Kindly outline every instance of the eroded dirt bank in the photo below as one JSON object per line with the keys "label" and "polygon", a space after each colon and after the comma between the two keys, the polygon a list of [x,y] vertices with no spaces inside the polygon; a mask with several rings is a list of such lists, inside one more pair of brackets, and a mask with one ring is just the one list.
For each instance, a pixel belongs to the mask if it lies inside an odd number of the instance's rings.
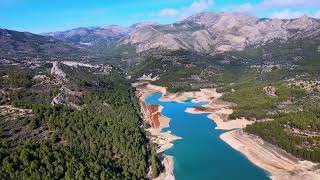
{"label": "eroded dirt bank", "polygon": [[150,134],[151,141],[157,145],[157,152],[159,156],[162,160],[162,166],[164,167],[164,171],[160,173],[156,180],[174,180],[174,161],[172,156],[165,155],[163,152],[173,146],[172,141],[173,141],[181,138],[173,135],[169,132],[161,132],[161,129],[169,126],[170,119],[166,117],[161,114],[163,107],[159,105],[153,105],[145,103],[145,98],[153,94],[154,93],[159,92],[164,94],[166,93],[166,89],[162,87],[156,86],[151,85],[145,82],[139,82],[131,85],[137,89],[136,95],[139,99],[140,106],[142,115],[144,119],[150,126],[147,130]]}

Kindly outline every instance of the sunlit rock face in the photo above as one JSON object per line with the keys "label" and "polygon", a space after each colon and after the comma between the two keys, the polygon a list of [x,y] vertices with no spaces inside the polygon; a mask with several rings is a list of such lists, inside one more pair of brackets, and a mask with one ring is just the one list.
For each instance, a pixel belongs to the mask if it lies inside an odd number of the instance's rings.
{"label": "sunlit rock face", "polygon": [[295,19],[261,19],[249,14],[244,13],[228,12],[212,13],[214,12],[205,12],[196,14],[176,23],[163,25],[152,22],[147,22],[137,23],[129,27],[123,27],[114,25],[103,27],[78,28],[60,32],[43,33],[43,35],[51,36],[64,41],[78,44],[84,46],[102,46],[106,47],[110,46],[127,45],[127,44],[134,45],[137,52],[141,52],[156,48],[172,50],[185,49],[206,53],[217,53],[236,50],[242,50],[247,47],[258,46],[276,40],[286,41],[292,38],[296,39],[310,37],[314,37],[320,35],[320,20],[306,16]]}
{"label": "sunlit rock face", "polygon": [[88,46],[102,45],[106,46],[111,45],[115,43],[126,36],[127,36],[130,31],[130,29],[115,25],[110,25],[112,26],[100,27],[87,27],[89,28],[83,27],[77,28],[65,31],[44,33],[41,35],[51,36],[57,39],[72,43]]}
{"label": "sunlit rock face", "polygon": [[147,24],[134,29],[120,42],[124,44],[133,44],[137,47],[137,51],[140,52],[155,48],[160,48],[173,50],[180,49],[190,49],[200,52],[215,53],[234,50],[241,50],[247,47],[266,43],[276,39],[285,41],[291,38],[302,38],[319,35],[320,20],[304,16],[297,19],[288,20],[282,19],[260,19],[252,15],[241,13],[224,12],[220,13],[214,13],[208,12],[206,13],[200,13],[173,24],[166,25],[152,24]]}

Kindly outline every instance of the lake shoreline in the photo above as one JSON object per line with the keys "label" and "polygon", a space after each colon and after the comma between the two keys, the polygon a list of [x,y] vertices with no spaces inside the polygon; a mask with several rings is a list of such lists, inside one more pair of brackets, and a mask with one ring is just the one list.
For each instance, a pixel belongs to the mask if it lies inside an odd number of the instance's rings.
{"label": "lake shoreline", "polygon": [[307,161],[302,161],[296,158],[277,147],[266,142],[256,136],[242,132],[242,129],[246,127],[246,126],[255,122],[255,120],[251,120],[244,118],[229,120],[228,116],[233,113],[232,104],[220,100],[222,93],[217,93],[216,89],[202,89],[199,91],[172,93],[166,91],[166,88],[148,84],[149,92],[148,96],[154,93],[162,93],[162,97],[158,100],[162,101],[183,103],[190,100],[195,103],[200,102],[206,102],[209,104],[198,107],[187,108],[184,112],[195,114],[208,114],[208,118],[214,121],[216,125],[215,129],[225,130],[228,131],[220,135],[220,138],[227,144],[239,152],[255,165],[268,173],[271,179],[308,179],[306,180],[320,179],[320,170],[315,168],[317,164]]}
{"label": "lake shoreline", "polygon": [[[216,93],[216,89],[212,89],[214,96],[209,97],[203,96],[200,98],[196,97],[191,101],[198,102],[202,100],[208,102],[208,104],[200,107],[187,108],[185,112],[193,114],[208,114],[208,118],[214,121],[216,125],[215,129],[228,131],[220,135],[220,139],[242,154],[255,165],[268,173],[271,179],[281,180],[285,179],[292,180],[297,180],[301,179],[308,180],[313,180],[320,179],[320,169],[315,167],[319,164],[304,160],[300,160],[276,146],[266,142],[259,137],[254,135],[243,132],[243,128],[256,122],[256,120],[251,120],[244,118],[240,118],[233,120],[228,119],[228,116],[233,113],[232,104],[219,100],[223,93]],[[265,119],[265,121],[269,121],[273,119]]]}
{"label": "lake shoreline", "polygon": [[241,129],[229,131],[220,135],[220,138],[229,145],[236,150],[242,153],[249,160],[254,164],[259,167],[263,169],[269,173],[271,179],[280,180],[315,180],[320,179],[320,171],[315,169],[316,164],[312,162],[308,161],[302,161],[289,154],[283,150],[271,144],[264,141],[259,137],[251,134],[246,133]]}
{"label": "lake shoreline", "polygon": [[[131,85],[136,88],[137,91],[136,95],[139,99],[140,106],[143,117],[145,121],[149,123],[150,126],[151,127],[145,130],[150,133],[149,139],[157,145],[157,153],[160,159],[161,159],[161,163],[164,169],[158,176],[155,180],[174,180],[174,161],[173,156],[165,155],[164,151],[171,148],[173,146],[172,142],[182,138],[172,135],[170,131],[164,132],[160,132],[164,128],[168,128],[169,126],[170,118],[163,116],[161,113],[163,106],[157,105],[159,106],[154,106],[150,110],[150,104],[146,103],[145,99],[155,93],[161,93],[166,94],[166,89],[162,87],[152,85],[148,83],[144,82],[138,82]],[[158,114],[157,119],[159,124],[153,122],[153,116]],[[154,124],[157,124],[157,126],[153,127]]]}

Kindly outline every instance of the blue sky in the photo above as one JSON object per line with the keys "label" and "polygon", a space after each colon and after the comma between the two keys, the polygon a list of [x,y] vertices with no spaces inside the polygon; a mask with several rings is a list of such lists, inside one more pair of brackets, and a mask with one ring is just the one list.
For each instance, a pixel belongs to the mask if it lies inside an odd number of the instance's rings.
{"label": "blue sky", "polygon": [[320,0],[253,0],[249,1],[241,0],[0,0],[0,27],[22,31],[27,31],[37,33],[44,32],[65,30],[77,27],[98,26],[105,26],[115,24],[125,26],[129,26],[134,23],[145,21],[152,21],[165,24],[174,22],[199,12],[208,11],[216,12],[225,11],[234,11],[250,13],[259,17],[280,18],[295,18],[306,14],[313,17],[320,18]]}

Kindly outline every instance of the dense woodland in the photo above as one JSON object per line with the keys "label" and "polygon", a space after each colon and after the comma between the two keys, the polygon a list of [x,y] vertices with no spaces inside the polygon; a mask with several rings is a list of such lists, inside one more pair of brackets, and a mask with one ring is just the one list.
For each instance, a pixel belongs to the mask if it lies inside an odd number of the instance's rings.
{"label": "dense woodland", "polygon": [[[1,80],[7,82],[4,88],[9,88],[19,87],[18,90],[8,94],[9,100],[5,97],[2,104],[6,105],[10,104],[19,107],[28,108],[32,108],[33,116],[26,119],[26,127],[35,131],[39,129],[50,132],[50,136],[43,139],[35,139],[31,138],[20,145],[12,146],[10,142],[6,140],[6,136],[1,136],[0,163],[0,175],[1,179],[15,179],[19,178],[44,179],[58,179],[62,178],[71,179],[145,179],[148,170],[150,150],[147,146],[148,142],[144,130],[141,128],[143,123],[137,113],[138,107],[132,91],[122,74],[117,71],[107,75],[98,74],[94,75],[86,69],[77,70],[76,69],[65,69],[69,74],[68,78],[70,82],[69,86],[75,90],[80,91],[84,94],[81,99],[83,103],[82,109],[78,110],[62,105],[51,105],[47,98],[52,99],[51,94],[47,94],[43,99],[37,100],[32,92],[37,93],[34,89],[36,82],[32,81],[30,73],[21,69],[19,73],[13,75],[8,72],[2,71],[3,77]],[[153,157],[150,162],[154,168],[154,177],[158,172],[159,166],[155,160],[154,151],[151,157]],[[16,91],[23,91],[22,98],[20,98]]]}
{"label": "dense woodland", "polygon": [[[300,112],[284,113],[279,114],[274,117],[274,121],[264,122],[259,122],[248,126],[245,131],[259,136],[263,139],[273,144],[277,145],[281,148],[300,158],[316,162],[320,162],[320,120],[320,108],[319,104],[315,104],[304,108],[304,110]],[[297,129],[294,133],[290,131],[293,129]]]}
{"label": "dense woodland", "polygon": [[[256,71],[250,71],[240,74],[237,78],[238,83],[232,83],[224,86],[220,90],[224,92],[223,100],[237,104],[234,108],[235,112],[229,117],[232,119],[243,117],[254,118],[259,119],[272,118],[274,114],[278,113],[279,110],[278,105],[284,102],[289,101],[293,101],[296,99],[300,99],[306,95],[306,91],[298,87],[294,86],[285,86],[278,81],[261,81],[261,75]],[[271,96],[267,94],[263,90],[263,88],[270,85],[276,88],[276,96]]]}

